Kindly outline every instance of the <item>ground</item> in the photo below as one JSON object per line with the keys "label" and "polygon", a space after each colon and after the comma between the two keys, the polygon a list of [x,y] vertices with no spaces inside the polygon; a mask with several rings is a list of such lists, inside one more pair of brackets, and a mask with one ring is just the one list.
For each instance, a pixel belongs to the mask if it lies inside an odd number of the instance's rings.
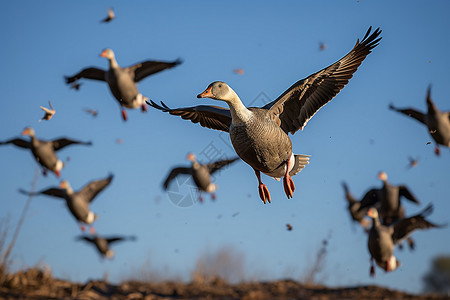
{"label": "ground", "polygon": [[66,281],[53,278],[50,272],[34,268],[8,275],[4,277],[0,286],[0,299],[143,299],[147,300],[162,299],[268,299],[376,299],[450,299],[449,297],[431,294],[423,295],[413,295],[372,285],[367,286],[330,288],[322,286],[314,286],[306,285],[290,280],[284,280],[269,282],[254,282],[234,284],[229,284],[219,279],[211,280],[207,282],[194,282],[190,283],[172,282],[150,283],[134,282],[126,282],[116,285],[103,281],[89,281],[85,284]]}

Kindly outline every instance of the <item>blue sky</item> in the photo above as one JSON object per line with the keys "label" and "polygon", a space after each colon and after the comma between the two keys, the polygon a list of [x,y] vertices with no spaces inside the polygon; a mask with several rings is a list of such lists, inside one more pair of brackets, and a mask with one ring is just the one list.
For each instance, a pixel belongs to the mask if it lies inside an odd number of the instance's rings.
{"label": "blue sky", "polygon": [[[450,110],[444,86],[448,85],[449,5],[448,1],[402,1],[350,1],[286,1],[279,3],[261,1],[256,5],[239,1],[216,2],[154,1],[81,1],[74,3],[63,1],[10,1],[0,3],[0,18],[2,46],[0,81],[2,96],[0,115],[0,141],[18,136],[25,126],[33,126],[39,138],[48,139],[65,136],[94,142],[92,147],[72,146],[58,152],[62,159],[71,158],[61,174],[76,190],[92,179],[104,178],[109,172],[116,174],[113,182],[93,203],[92,210],[100,215],[94,226],[99,234],[135,234],[138,241],[113,245],[117,256],[111,261],[101,261],[92,247],[73,239],[81,232],[62,201],[44,197],[34,198],[12,255],[14,269],[44,262],[50,266],[55,276],[81,281],[109,274],[111,280],[121,280],[147,262],[162,273],[188,279],[199,255],[227,246],[244,255],[248,277],[261,279],[300,278],[326,236],[331,235],[325,270],[325,284],[344,286],[360,284],[376,284],[414,292],[420,292],[422,275],[427,271],[433,256],[450,252],[450,228],[416,232],[417,250],[395,251],[403,266],[388,275],[378,268],[376,279],[370,278],[367,238],[360,228],[352,229],[341,185],[344,179],[355,196],[361,197],[369,187],[382,185],[375,177],[380,170],[388,172],[390,183],[407,185],[421,202],[421,206],[404,203],[408,215],[418,212],[431,202],[436,208],[430,219],[438,223],[448,222],[450,150],[443,147],[441,157],[435,157],[426,128],[413,120],[388,110],[388,105],[413,106],[425,111],[426,88],[432,83],[432,97],[440,109]],[[160,185],[173,165],[188,164],[186,153],[193,151],[203,162],[209,158],[203,153],[213,146],[223,155],[234,156],[228,136],[151,109],[144,114],[137,110],[128,112],[129,120],[125,123],[121,120],[119,108],[104,82],[84,81],[79,91],[71,90],[63,81],[63,75],[71,75],[88,66],[107,68],[107,60],[98,56],[104,48],[113,48],[120,66],[128,66],[147,59],[165,60],[184,59],[180,66],[145,79],[139,83],[140,92],[154,101],[162,100],[171,107],[218,103],[212,100],[195,98],[211,81],[224,80],[236,91],[245,104],[261,105],[275,98],[296,81],[310,75],[344,56],[365,33],[369,26],[381,27],[383,39],[378,47],[368,56],[347,86],[310,121],[303,131],[291,136],[295,153],[311,155],[310,164],[294,178],[296,189],[293,199],[287,200],[281,183],[263,176],[274,200],[264,206],[258,196],[256,177],[251,168],[241,160],[215,177],[219,188],[215,203],[205,196],[205,203],[182,207],[173,204]],[[10,227],[15,226],[27,198],[16,190],[30,187],[37,164],[26,151],[9,146],[0,147],[1,205],[0,218],[10,217]],[[50,100],[57,112],[51,121],[38,123],[43,114],[39,108]],[[51,174],[38,179],[37,189],[59,185],[59,180]],[[117,18],[108,24],[100,23],[110,5],[114,8]],[[416,168],[407,171],[408,156],[421,158]],[[98,109],[97,119],[84,112],[85,108]],[[234,68],[244,68],[244,76],[233,73]],[[327,45],[326,51],[319,51],[320,41]],[[180,191],[188,194],[189,186],[185,183]],[[287,232],[285,224],[290,223],[294,229]]]}

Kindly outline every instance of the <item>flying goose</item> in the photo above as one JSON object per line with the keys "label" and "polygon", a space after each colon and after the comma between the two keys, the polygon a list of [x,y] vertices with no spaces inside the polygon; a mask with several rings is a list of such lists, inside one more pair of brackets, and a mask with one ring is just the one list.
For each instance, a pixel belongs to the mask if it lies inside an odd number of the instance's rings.
{"label": "flying goose", "polygon": [[41,122],[43,120],[50,120],[56,112],[53,108],[51,103],[49,100],[49,105],[50,109],[46,108],[47,107],[40,106],[40,107],[45,113],[45,115],[38,121]]}
{"label": "flying goose", "polygon": [[[65,199],[68,208],[78,222],[90,225],[97,219],[97,215],[89,209],[89,206],[96,196],[110,184],[113,178],[112,174],[106,178],[92,181],[87,184],[79,191],[74,191],[71,187],[68,181],[64,180],[60,183],[59,187],[53,187],[33,193],[31,193],[21,189],[19,191],[24,194],[29,195],[45,195]],[[83,232],[85,229],[84,225],[80,225]]]}
{"label": "flying goose", "polygon": [[411,202],[419,205],[420,203],[414,195],[409,190],[407,186],[403,185],[395,185],[391,184],[387,181],[388,177],[386,172],[382,171],[378,173],[378,177],[383,183],[382,188],[378,189],[374,188],[368,191],[361,202],[360,211],[376,205],[378,205],[381,218],[384,225],[389,225],[405,217],[405,212],[404,208],[401,204],[401,198],[403,197]]}
{"label": "flying goose", "polygon": [[77,240],[83,240],[94,245],[102,257],[110,258],[111,259],[114,255],[114,251],[110,249],[110,244],[120,241],[124,241],[128,240],[132,241],[136,240],[136,236],[119,236],[103,237],[96,235],[95,234],[92,238],[86,235],[81,235],[77,237]]}
{"label": "flying goose", "polygon": [[436,144],[435,149],[436,155],[440,155],[439,144],[450,148],[450,111],[444,112],[440,111],[433,102],[431,98],[431,86],[429,86],[427,92],[427,96],[426,101],[428,109],[427,113],[425,114],[413,108],[406,108],[402,109],[394,107],[392,104],[388,107],[391,109],[404,114],[415,119],[420,122],[426,125],[431,136],[434,140]]}
{"label": "flying goose", "polygon": [[161,102],[161,106],[151,101],[147,103],[155,108],[197,123],[204,127],[228,132],[234,148],[239,157],[253,168],[258,179],[260,197],[264,203],[272,201],[267,186],[261,182],[260,171],[278,180],[284,176],[283,185],[287,197],[291,198],[295,189],[294,183],[291,177],[301,171],[309,161],[309,155],[297,155],[292,153],[292,143],[287,133],[293,134],[304,127],[317,111],[334,97],[347,83],[362,62],[380,40],[379,36],[381,32],[379,28],[371,33],[371,26],[361,42],[357,41],[353,49],[345,56],[331,65],[295,83],[275,100],[260,108],[254,107],[246,108],[237,95],[226,83],[219,81],[212,82],[205,91],[196,98],[209,98],[226,102],[230,109],[215,106],[203,105],[185,108],[171,109]]}
{"label": "flying goose", "polygon": [[436,225],[424,219],[433,211],[433,207],[430,203],[420,214],[407,218],[403,219],[394,224],[387,226],[380,223],[378,212],[375,207],[370,208],[367,213],[373,220],[372,226],[369,232],[368,247],[371,257],[370,276],[375,277],[375,269],[373,263],[375,259],[376,264],[387,272],[393,271],[400,266],[400,263],[393,254],[394,246],[409,235],[413,231],[417,229],[439,228],[447,225]]}
{"label": "flying goose", "polygon": [[110,22],[115,18],[115,14],[113,9],[111,7],[108,9],[108,13],[107,17],[101,20],[102,23],[106,23]]}
{"label": "flying goose", "polygon": [[143,112],[147,110],[145,102],[148,98],[139,93],[136,84],[140,81],[148,76],[173,67],[181,63],[181,60],[177,60],[172,62],[152,61],[145,61],[126,68],[121,68],[116,61],[114,53],[111,49],[106,49],[101,52],[100,56],[109,59],[109,70],[106,71],[95,67],[86,68],[74,75],[65,77],[67,85],[75,83],[82,78],[103,81],[107,82],[111,92],[122,108],[122,116],[125,121],[127,120],[127,114],[124,108],[135,109],[140,107]]}
{"label": "flying goose", "polygon": [[27,135],[31,137],[31,141],[27,141],[23,139],[19,138],[15,138],[7,141],[1,142],[0,140],[0,145],[13,144],[18,147],[23,148],[30,149],[37,162],[43,167],[43,174],[46,175],[46,170],[50,170],[52,172],[58,177],[60,177],[60,172],[64,166],[64,163],[57,157],[55,152],[69,145],[73,144],[92,145],[92,142],[84,142],[73,140],[66,138],[61,138],[49,141],[40,140],[35,137],[35,132],[33,128],[28,127],[23,130],[22,135]]}
{"label": "flying goose", "polygon": [[[195,156],[192,152],[187,155],[187,159],[193,163],[190,167],[176,167],[172,169],[163,184],[164,190],[167,190],[169,185],[171,181],[181,174],[191,175],[199,191],[210,193],[213,200],[216,198],[214,193],[217,187],[214,183],[211,182],[211,175],[220,169],[232,163],[238,159],[238,158],[220,160],[207,164],[202,164],[197,161]],[[203,203],[203,199],[200,193],[199,201]]]}

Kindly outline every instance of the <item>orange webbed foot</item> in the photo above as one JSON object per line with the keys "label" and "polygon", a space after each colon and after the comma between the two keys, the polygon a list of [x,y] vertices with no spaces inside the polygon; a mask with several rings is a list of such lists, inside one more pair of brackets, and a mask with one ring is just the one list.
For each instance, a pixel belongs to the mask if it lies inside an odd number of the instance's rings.
{"label": "orange webbed foot", "polygon": [[283,183],[285,192],[288,198],[288,199],[293,197],[293,193],[295,190],[295,186],[293,181],[291,177],[287,173],[286,175],[283,179]]}

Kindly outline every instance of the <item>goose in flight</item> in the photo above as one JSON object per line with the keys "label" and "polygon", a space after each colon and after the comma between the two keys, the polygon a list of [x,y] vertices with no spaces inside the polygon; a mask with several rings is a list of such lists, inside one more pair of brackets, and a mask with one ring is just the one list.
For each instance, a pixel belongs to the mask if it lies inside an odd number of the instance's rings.
{"label": "goose in flight", "polygon": [[252,167],[258,180],[258,189],[261,200],[265,203],[272,201],[267,186],[261,182],[261,172],[278,180],[283,177],[284,190],[288,198],[292,198],[295,186],[291,177],[301,171],[309,161],[309,156],[293,154],[291,141],[288,134],[293,134],[304,127],[307,123],[319,109],[333,99],[348,82],[364,59],[380,41],[381,29],[377,29],[371,34],[371,26],[361,41],[357,41],[353,49],[341,59],[327,67],[295,83],[276,99],[262,107],[245,107],[235,91],[227,83],[220,81],[216,81],[210,84],[205,91],[198,95],[197,98],[209,98],[226,102],[230,109],[215,106],[203,105],[191,107],[172,109],[163,103],[159,105],[152,101],[146,103],[155,108],[209,128],[228,132],[233,146],[239,157]]}

